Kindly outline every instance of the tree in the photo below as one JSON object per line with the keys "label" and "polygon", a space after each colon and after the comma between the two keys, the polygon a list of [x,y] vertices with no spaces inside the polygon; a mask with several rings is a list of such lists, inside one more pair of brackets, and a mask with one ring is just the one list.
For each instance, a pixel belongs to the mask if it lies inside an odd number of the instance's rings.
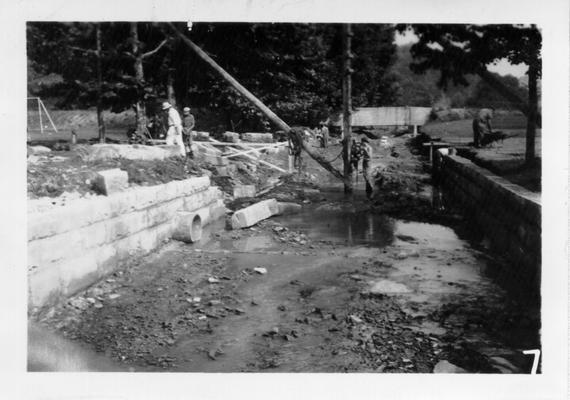
{"label": "tree", "polygon": [[134,22],[130,22],[130,34],[129,39],[131,47],[131,52],[127,53],[133,61],[134,77],[134,85],[136,86],[138,94],[134,103],[134,107],[136,115],[137,129],[140,132],[144,132],[147,126],[145,98],[147,93],[152,92],[152,89],[146,85],[144,72],[143,61],[155,54],[168,42],[168,38],[163,39],[154,49],[146,52],[142,52],[142,44],[139,39],[138,28],[138,23]]}
{"label": "tree", "polygon": [[[411,47],[411,52],[417,62],[409,65],[414,72],[422,73],[429,69],[439,70],[441,74],[439,84],[444,87],[450,80],[455,84],[468,84],[464,75],[471,74],[478,75],[527,116],[527,128],[525,160],[529,163],[533,162],[535,155],[535,130],[541,119],[538,109],[537,81],[541,75],[541,34],[535,25],[463,25],[453,24],[447,25],[432,24],[428,25],[410,25],[420,40]],[[487,69],[487,65],[497,61],[505,57],[512,64],[525,63],[529,68],[527,73],[529,82],[528,101],[522,98]],[[401,25],[397,28],[403,32],[409,26]]]}

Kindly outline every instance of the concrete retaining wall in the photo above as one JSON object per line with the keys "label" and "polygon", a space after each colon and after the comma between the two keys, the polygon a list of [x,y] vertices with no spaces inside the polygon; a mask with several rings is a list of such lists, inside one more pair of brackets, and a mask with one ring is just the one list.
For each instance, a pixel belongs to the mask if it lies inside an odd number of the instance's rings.
{"label": "concrete retaining wall", "polygon": [[462,157],[446,155],[436,152],[434,163],[434,175],[443,188],[446,195],[456,202],[460,204],[465,213],[490,240],[493,249],[505,255],[512,267],[509,273],[509,281],[516,284],[521,288],[535,291],[540,289],[541,252],[541,207],[540,194],[531,192],[502,178]]}
{"label": "concrete retaining wall", "polygon": [[216,187],[211,187],[209,177],[199,177],[155,186],[131,188],[109,196],[99,196],[74,200],[63,206],[43,210],[38,201],[30,199],[28,215],[28,273],[29,307],[37,307],[53,303],[90,285],[113,270],[118,263],[135,254],[150,252],[171,236],[175,226],[177,211],[193,211],[198,213],[205,224],[226,214],[220,190]]}

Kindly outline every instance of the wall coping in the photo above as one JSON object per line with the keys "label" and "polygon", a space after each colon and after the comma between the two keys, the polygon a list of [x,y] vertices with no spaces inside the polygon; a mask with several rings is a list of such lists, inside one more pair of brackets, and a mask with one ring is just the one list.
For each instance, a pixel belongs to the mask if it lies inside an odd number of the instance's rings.
{"label": "wall coping", "polygon": [[454,155],[443,155],[444,160],[450,160],[468,167],[493,181],[507,191],[515,195],[523,198],[541,208],[541,194],[539,193],[532,192],[522,186],[515,184],[485,168],[479,166],[470,160],[460,156]]}

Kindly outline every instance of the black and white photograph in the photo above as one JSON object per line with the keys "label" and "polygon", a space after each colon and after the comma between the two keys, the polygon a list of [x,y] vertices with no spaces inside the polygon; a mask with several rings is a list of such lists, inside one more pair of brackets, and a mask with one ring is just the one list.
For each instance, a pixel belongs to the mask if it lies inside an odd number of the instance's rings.
{"label": "black and white photograph", "polygon": [[[25,399],[86,398],[265,398],[269,396],[311,398],[564,398],[567,390],[568,268],[568,18],[556,27],[545,23],[547,16],[569,10],[563,1],[541,6],[528,1],[511,14],[450,18],[442,9],[469,3],[436,1],[429,19],[417,17],[421,10],[384,13],[380,3],[355,1],[355,16],[338,14],[348,2],[241,2],[152,2],[133,13],[89,8],[94,14],[65,12],[65,1],[46,14],[30,12],[12,28],[18,30],[19,95],[8,100],[18,103],[18,130],[12,137],[21,157],[18,192],[22,218],[16,236],[23,241],[15,269],[24,283],[16,288],[22,303],[17,309],[23,349],[17,362],[26,381]],[[66,398],[41,388],[76,379],[84,383],[66,385]],[[101,387],[103,381],[134,385],[136,395]],[[174,389],[207,382],[209,388],[195,393]],[[250,12],[264,4],[276,14]],[[299,390],[299,382],[312,380],[312,389]],[[470,12],[486,10],[471,4]],[[164,390],[167,379],[177,383]]]}

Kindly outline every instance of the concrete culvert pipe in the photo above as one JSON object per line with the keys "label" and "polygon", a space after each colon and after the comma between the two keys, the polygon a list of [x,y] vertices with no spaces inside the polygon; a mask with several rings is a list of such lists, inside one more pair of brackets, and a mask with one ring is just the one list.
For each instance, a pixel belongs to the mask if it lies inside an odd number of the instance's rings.
{"label": "concrete culvert pipe", "polygon": [[198,213],[190,212],[179,212],[177,215],[177,220],[175,229],[172,236],[173,239],[181,241],[188,243],[192,243],[196,242],[200,240],[202,235],[202,219]]}

